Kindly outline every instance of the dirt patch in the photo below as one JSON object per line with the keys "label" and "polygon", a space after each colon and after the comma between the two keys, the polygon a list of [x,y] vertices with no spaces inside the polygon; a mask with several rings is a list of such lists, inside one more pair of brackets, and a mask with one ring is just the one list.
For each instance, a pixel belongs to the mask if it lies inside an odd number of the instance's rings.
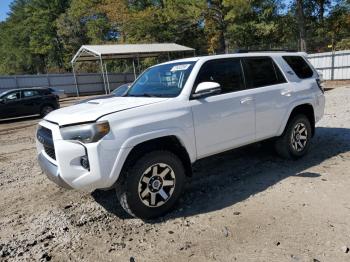
{"label": "dirt patch", "polygon": [[333,81],[325,81],[324,84],[326,88],[330,89],[340,87],[349,87],[350,85],[350,80],[335,80]]}
{"label": "dirt patch", "polygon": [[[305,158],[297,161],[287,161],[277,158],[269,144],[255,145],[232,151],[202,160],[195,165],[193,178],[188,181],[186,192],[173,212],[161,219],[147,222],[128,217],[118,204],[113,191],[96,191],[91,194],[61,189],[52,184],[41,172],[37,164],[34,137],[38,118],[0,125],[0,129],[10,129],[0,134],[0,260],[6,261],[31,260],[45,260],[62,261],[75,260],[94,261],[98,260],[119,261],[350,261],[348,249],[350,245],[350,136],[350,88],[338,88],[326,93],[327,104],[325,117],[318,125],[310,152]],[[26,128],[16,128],[24,124]]]}

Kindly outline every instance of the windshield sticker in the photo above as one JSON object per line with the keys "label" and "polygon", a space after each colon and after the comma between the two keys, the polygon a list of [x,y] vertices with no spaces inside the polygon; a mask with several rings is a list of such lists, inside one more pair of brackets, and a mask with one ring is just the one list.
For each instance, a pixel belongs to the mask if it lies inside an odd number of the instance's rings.
{"label": "windshield sticker", "polygon": [[187,70],[191,65],[192,64],[180,64],[182,65],[177,65],[173,67],[170,71],[172,72],[181,71]]}

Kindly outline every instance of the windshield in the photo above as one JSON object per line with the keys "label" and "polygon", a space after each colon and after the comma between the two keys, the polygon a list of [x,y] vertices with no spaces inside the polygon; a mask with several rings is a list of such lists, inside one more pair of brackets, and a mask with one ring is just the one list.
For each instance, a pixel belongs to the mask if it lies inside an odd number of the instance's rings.
{"label": "windshield", "polygon": [[8,93],[10,92],[8,91],[2,91],[4,92],[0,92],[0,98],[2,98]]}
{"label": "windshield", "polygon": [[161,65],[150,68],[143,73],[134,83],[130,88],[126,96],[132,96],[155,97],[175,97],[179,95],[186,82],[188,77],[191,72],[195,62],[181,62],[175,63]]}

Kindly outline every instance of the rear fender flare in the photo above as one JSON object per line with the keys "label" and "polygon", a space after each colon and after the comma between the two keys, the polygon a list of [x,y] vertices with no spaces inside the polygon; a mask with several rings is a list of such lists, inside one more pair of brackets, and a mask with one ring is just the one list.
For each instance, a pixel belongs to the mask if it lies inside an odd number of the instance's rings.
{"label": "rear fender flare", "polygon": [[291,114],[295,108],[301,105],[305,105],[306,104],[310,105],[314,108],[315,108],[313,103],[313,99],[309,98],[305,98],[307,99],[304,99],[296,101],[289,106],[289,110],[287,111],[285,115],[278,131],[277,136],[278,136],[282,135],[285,129],[291,115]]}

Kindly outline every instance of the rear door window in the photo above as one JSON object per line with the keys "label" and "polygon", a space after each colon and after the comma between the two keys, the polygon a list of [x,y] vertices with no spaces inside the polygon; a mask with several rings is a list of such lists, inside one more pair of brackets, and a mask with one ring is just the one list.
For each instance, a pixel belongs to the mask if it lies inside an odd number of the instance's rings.
{"label": "rear door window", "polygon": [[245,75],[248,87],[252,88],[256,88],[266,86],[278,84],[285,83],[286,81],[283,75],[278,67],[273,60],[269,57],[248,57],[244,59]]}
{"label": "rear door window", "polygon": [[309,78],[313,76],[313,71],[307,63],[303,57],[299,56],[283,56],[283,58],[292,69],[299,78],[304,79]]}
{"label": "rear door window", "polygon": [[203,82],[216,82],[220,84],[221,89],[221,93],[227,93],[242,90],[245,88],[244,83],[242,68],[240,59],[218,59],[216,60],[212,60],[207,62],[202,66],[195,82],[195,86]]}
{"label": "rear door window", "polygon": [[39,92],[35,90],[25,90],[27,91],[23,91],[23,98],[28,98],[36,96],[39,96]]}

